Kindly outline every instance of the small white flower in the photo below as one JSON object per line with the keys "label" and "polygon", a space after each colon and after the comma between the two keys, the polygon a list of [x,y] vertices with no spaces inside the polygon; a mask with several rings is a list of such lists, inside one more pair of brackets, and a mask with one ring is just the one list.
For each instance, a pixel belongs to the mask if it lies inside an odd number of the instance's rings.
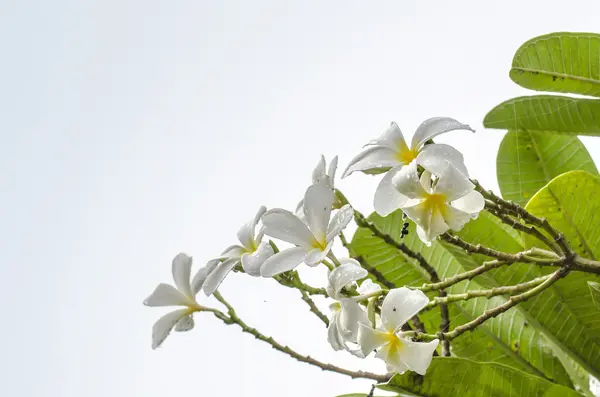
{"label": "small white flower", "polygon": [[208,296],[215,292],[230,271],[241,262],[243,268],[246,273],[252,276],[260,276],[260,269],[266,259],[273,255],[274,251],[271,245],[267,242],[261,242],[264,235],[264,229],[260,228],[257,233],[257,226],[261,218],[266,213],[266,208],[262,205],[253,219],[242,226],[237,233],[238,239],[242,245],[233,245],[227,248],[218,260],[222,261],[210,275],[208,276],[203,288],[204,293]]}
{"label": "small white flower", "polygon": [[180,306],[184,308],[170,312],[163,316],[154,324],[152,334],[152,348],[155,349],[161,345],[174,327],[176,331],[190,331],[194,326],[194,321],[192,316],[194,312],[205,310],[206,308],[198,304],[195,297],[202,287],[208,274],[214,270],[218,263],[218,260],[209,261],[206,266],[198,270],[192,281],[190,283],[190,275],[192,262],[192,258],[183,253],[179,253],[172,261],[172,273],[176,288],[168,284],[163,283],[159,284],[151,295],[144,301],[144,305],[152,307],[171,306]]}
{"label": "small white flower", "polygon": [[395,175],[392,182],[396,189],[403,195],[410,198],[400,206],[406,215],[417,224],[417,232],[420,239],[428,245],[438,236],[450,229],[458,231],[470,220],[476,218],[485,205],[485,201],[482,195],[474,190],[475,186],[464,174],[451,164],[447,162],[445,168],[438,174],[439,178],[435,179],[435,185],[432,184],[432,174],[427,166],[419,179],[417,163],[410,164]]}
{"label": "small white flower", "polygon": [[345,350],[356,356],[363,358],[364,355],[359,347],[353,347],[349,344],[357,345],[358,337],[359,324],[368,324],[369,322],[367,314],[359,304],[355,300],[347,298],[341,298],[339,302],[336,302],[330,305],[330,310],[332,311],[332,315],[328,329],[328,341],[335,351]]}
{"label": "small white flower", "polygon": [[372,328],[370,324],[359,323],[358,342],[362,352],[365,356],[378,349],[376,357],[383,359],[387,365],[388,371],[401,374],[408,370],[424,375],[431,362],[433,353],[438,346],[439,340],[434,340],[428,343],[414,342],[404,337],[401,327],[411,318],[426,306],[429,300],[423,292],[402,287],[390,291],[384,300],[381,309],[381,327],[377,329]]}
{"label": "small white flower", "polygon": [[435,117],[424,121],[416,130],[409,147],[406,143],[401,130],[395,122],[377,139],[369,142],[366,146],[371,146],[359,154],[350,162],[342,177],[344,178],[356,171],[374,174],[375,173],[387,172],[381,181],[375,193],[374,202],[375,211],[382,216],[386,216],[395,210],[406,201],[406,197],[402,196],[392,185],[391,180],[401,168],[415,161],[435,173],[441,172],[447,160],[468,176],[462,154],[451,146],[444,144],[424,144],[429,140],[443,133],[460,129],[474,131],[468,126],[448,117]]}
{"label": "small white flower", "polygon": [[266,260],[261,268],[261,274],[265,277],[271,277],[280,273],[293,269],[303,262],[310,266],[317,266],[329,253],[335,237],[345,228],[352,218],[354,210],[348,205],[344,206],[331,218],[334,195],[333,190],[325,180],[321,180],[307,189],[304,199],[304,212],[306,219],[306,224],[300,219],[289,211],[282,209],[273,209],[266,212],[262,219],[266,235],[291,243],[297,246],[282,251],[272,256]]}
{"label": "small white flower", "polygon": [[[327,170],[325,157],[322,155],[319,162],[313,171],[312,176],[312,183],[316,184],[325,179],[329,185],[333,189],[334,187],[334,182],[335,174],[337,169],[338,157],[336,156],[332,159],[329,165],[329,167]],[[298,204],[296,208],[295,215],[304,222],[307,223],[304,214],[304,200],[301,200]]]}
{"label": "small white flower", "polygon": [[341,265],[329,272],[328,277],[328,284],[326,288],[328,294],[332,299],[340,300],[343,288],[355,282],[368,276],[368,271],[361,267],[358,261],[350,258],[341,258],[339,261]]}
{"label": "small white flower", "polygon": [[361,295],[366,295],[374,293],[380,291],[382,289],[380,285],[375,283],[370,279],[365,279],[361,284],[357,290],[357,292]]}

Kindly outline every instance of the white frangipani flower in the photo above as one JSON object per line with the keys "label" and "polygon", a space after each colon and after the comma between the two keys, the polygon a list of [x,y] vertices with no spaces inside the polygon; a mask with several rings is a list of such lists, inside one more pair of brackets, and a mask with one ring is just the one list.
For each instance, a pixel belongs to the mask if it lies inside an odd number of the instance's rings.
{"label": "white frangipani flower", "polygon": [[358,337],[359,324],[368,324],[369,322],[367,314],[361,306],[355,300],[348,298],[342,298],[338,301],[330,305],[330,309],[332,313],[328,329],[328,341],[335,351],[346,350],[354,355],[363,358],[364,356],[360,348],[356,346],[353,348],[350,344],[357,345]]}
{"label": "white frangipani flower", "polygon": [[390,290],[383,302],[381,309],[381,328],[373,329],[369,323],[359,323],[358,342],[362,352],[365,356],[378,349],[376,356],[386,362],[388,371],[401,374],[408,370],[424,375],[431,362],[433,353],[438,346],[439,340],[434,340],[428,343],[414,342],[404,336],[401,327],[411,318],[425,307],[429,301],[426,295],[421,291],[404,287]]}
{"label": "white frangipani flower", "polygon": [[212,272],[218,263],[218,260],[209,261],[201,270],[200,268],[190,283],[190,275],[192,262],[192,258],[183,253],[179,253],[172,261],[172,273],[176,288],[168,284],[162,283],[158,285],[154,291],[148,298],[144,300],[144,305],[152,307],[171,306],[181,306],[182,308],[168,313],[160,318],[153,326],[152,337],[152,348],[155,349],[161,345],[174,327],[176,331],[190,331],[194,326],[193,313],[198,311],[211,310],[198,304],[195,297],[202,287],[208,274]]}
{"label": "white frangipani flower", "polygon": [[333,190],[326,181],[322,180],[307,189],[304,199],[304,212],[306,219],[306,224],[300,219],[289,211],[282,209],[273,209],[266,212],[262,219],[266,235],[288,242],[297,246],[282,251],[272,256],[266,260],[261,268],[261,274],[265,277],[271,277],[294,268],[303,262],[310,266],[317,266],[329,253],[335,237],[344,229],[353,217],[353,209],[348,205],[344,206],[331,217],[334,195]]}
{"label": "white frangipani flower", "polygon": [[351,258],[339,258],[340,265],[328,273],[328,284],[326,288],[328,296],[339,301],[342,298],[341,293],[343,288],[355,282],[368,276],[368,271],[360,266],[359,262]]}
{"label": "white frangipani flower", "polygon": [[266,259],[273,255],[274,251],[271,245],[267,242],[261,242],[264,235],[264,229],[260,228],[257,232],[257,226],[261,218],[266,213],[266,207],[261,206],[253,219],[242,226],[237,233],[238,239],[242,245],[233,245],[227,248],[218,260],[222,261],[216,268],[207,278],[203,288],[204,293],[208,296],[215,292],[230,271],[241,262],[243,268],[246,273],[252,276],[260,276],[260,269]]}
{"label": "white frangipani flower", "polygon": [[[319,162],[313,171],[312,176],[312,183],[316,184],[323,180],[326,180],[331,188],[334,189],[334,182],[335,174],[337,169],[338,157],[336,156],[332,159],[327,169],[326,165],[326,161],[324,156],[322,155]],[[295,213],[297,217],[306,223],[306,220],[304,214],[304,200],[301,200],[297,205]]]}
{"label": "white frangipani flower", "polygon": [[474,190],[475,186],[464,174],[451,164],[447,162],[445,167],[432,184],[432,171],[426,167],[420,178],[419,177],[416,163],[410,164],[395,175],[392,182],[398,191],[409,199],[400,206],[405,214],[417,224],[417,233],[421,240],[429,245],[433,239],[450,229],[458,231],[470,220],[476,218],[485,205],[485,201],[482,195]]}
{"label": "white frangipani flower", "polygon": [[401,168],[415,161],[435,173],[443,171],[446,161],[450,162],[464,174],[468,175],[462,154],[451,146],[444,144],[424,144],[429,140],[443,133],[455,130],[468,130],[473,131],[470,126],[461,123],[451,118],[443,117],[435,117],[424,121],[416,130],[409,148],[397,123],[392,122],[389,128],[377,139],[371,141],[365,147],[370,146],[354,158],[349,164],[342,177],[343,179],[356,171],[360,171],[371,174],[376,173],[387,172],[381,181],[375,193],[374,202],[375,211],[382,216],[386,216],[401,206],[407,200],[392,185],[391,180]]}

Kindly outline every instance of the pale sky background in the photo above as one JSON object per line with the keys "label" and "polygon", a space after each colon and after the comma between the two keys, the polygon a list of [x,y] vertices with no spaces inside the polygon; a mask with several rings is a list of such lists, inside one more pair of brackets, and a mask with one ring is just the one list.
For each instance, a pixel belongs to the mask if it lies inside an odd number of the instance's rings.
{"label": "pale sky background", "polygon": [[[356,381],[291,360],[233,326],[227,327],[210,315],[196,315],[196,327],[191,333],[171,335],[160,349],[151,351],[151,325],[165,310],[145,307],[141,303],[159,282],[171,282],[170,261],[183,250],[200,265],[236,241],[235,232],[261,206],[293,208],[305,190],[320,154],[339,155],[342,168],[369,139],[373,139],[395,119],[408,137],[422,120],[434,116],[451,116],[476,128],[477,134],[455,131],[438,139],[462,150],[472,175],[495,189],[495,155],[503,132],[483,130],[481,122],[486,112],[503,100],[526,93],[509,80],[508,72],[514,51],[529,38],[554,31],[600,31],[600,1],[396,1],[378,2],[356,1],[65,1],[4,0],[0,4],[0,134],[1,237],[0,264],[3,350],[0,355],[0,394],[8,396],[94,397],[157,396],[327,396],[369,390],[370,381]],[[272,281],[234,274],[220,288],[246,322],[303,353],[344,366],[384,371],[382,362],[358,360],[330,350],[323,325],[310,314],[296,291],[283,290]],[[359,175],[337,183],[360,211],[371,212],[372,194],[379,178]],[[600,164],[600,139],[586,138],[593,156]],[[323,272],[308,271],[306,278],[321,283]]]}

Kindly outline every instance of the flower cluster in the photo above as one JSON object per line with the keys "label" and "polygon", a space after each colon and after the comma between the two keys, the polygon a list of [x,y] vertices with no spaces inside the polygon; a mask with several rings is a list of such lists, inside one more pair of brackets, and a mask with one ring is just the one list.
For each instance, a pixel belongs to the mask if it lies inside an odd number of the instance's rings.
{"label": "flower cluster", "polygon": [[[201,289],[207,297],[212,295],[231,271],[235,269],[255,277],[276,277],[304,263],[310,267],[325,264],[329,269],[326,291],[329,298],[333,300],[327,338],[333,349],[347,351],[358,357],[365,357],[373,353],[385,361],[390,372],[402,373],[408,370],[424,374],[438,345],[437,339],[427,343],[413,341],[404,330],[405,324],[428,304],[429,300],[423,292],[405,287],[385,290],[368,278],[369,273],[353,258],[337,258],[332,249],[334,242],[354,217],[354,209],[347,203],[340,203],[336,197],[334,182],[337,165],[337,156],[327,165],[323,156],[312,174],[312,182],[294,212],[279,208],[269,209],[262,206],[252,220],[242,226],[237,234],[240,244],[231,246],[205,264],[190,281],[192,258],[184,254],[177,255],[173,261],[172,272],[176,287],[161,283],[144,303],[149,306],[177,306],[181,308],[167,314],[156,322],[153,329],[152,348],[159,347],[172,330],[187,331],[194,327],[192,315],[196,312],[216,310],[198,304],[195,297]],[[379,138],[367,143],[367,148],[352,160],[343,174],[343,179],[356,171],[372,174],[385,173],[375,193],[374,208],[380,215],[385,216],[399,209],[414,222],[419,239],[428,244],[450,229],[459,230],[471,219],[475,218],[484,207],[484,200],[469,179],[462,154],[450,146],[431,142],[437,135],[457,129],[472,130],[469,126],[449,118],[438,117],[427,120],[419,126],[408,146],[397,124],[393,123]],[[266,235],[288,246],[280,250],[273,240],[263,241]]]}

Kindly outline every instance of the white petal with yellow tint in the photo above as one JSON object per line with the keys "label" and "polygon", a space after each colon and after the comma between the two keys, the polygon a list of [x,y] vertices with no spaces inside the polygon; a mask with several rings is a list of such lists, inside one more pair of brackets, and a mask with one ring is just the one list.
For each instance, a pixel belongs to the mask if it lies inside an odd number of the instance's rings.
{"label": "white petal with yellow tint", "polygon": [[442,144],[428,144],[421,150],[416,159],[417,163],[427,170],[431,171],[431,172],[439,177],[446,167],[446,162],[448,162],[455,166],[461,173],[468,177],[468,171],[464,163],[464,158],[461,153],[450,145]]}
{"label": "white petal with yellow tint", "polygon": [[168,284],[160,283],[155,289],[150,296],[144,300],[143,304],[150,307],[171,306],[184,306],[190,304],[190,299],[185,295],[174,287]]}
{"label": "white petal with yellow tint", "polygon": [[360,347],[362,353],[366,356],[375,350],[383,346],[388,343],[389,337],[388,333],[374,328],[367,324],[359,323],[358,336],[358,343]]}
{"label": "white petal with yellow tint", "polygon": [[397,123],[392,121],[390,125],[382,135],[366,144],[365,146],[374,146],[372,145],[388,147],[396,152],[408,148],[403,135]]}
{"label": "white petal with yellow tint", "polygon": [[241,260],[242,266],[245,272],[250,275],[256,277],[261,275],[260,269],[266,260],[274,254],[273,247],[267,242],[261,242],[257,248],[253,253],[246,253],[242,255]]}
{"label": "white petal with yellow tint", "polygon": [[455,130],[469,130],[475,132],[469,125],[463,124],[454,119],[446,117],[435,117],[426,120],[418,127],[413,136],[411,143],[411,149],[416,150],[425,144],[429,140],[441,134]]}
{"label": "white petal with yellow tint", "polygon": [[408,198],[399,192],[393,182],[394,177],[405,165],[400,165],[393,168],[386,173],[380,182],[375,192],[373,204],[376,212],[381,216],[386,216],[401,207],[407,202]]}
{"label": "white petal with yellow tint", "polygon": [[385,329],[389,332],[395,332],[411,318],[422,310],[428,304],[429,300],[425,294],[419,290],[412,290],[405,287],[401,287],[389,291],[383,302],[381,309],[381,318]]}
{"label": "white petal with yellow tint", "polygon": [[470,180],[455,167],[448,162],[446,167],[440,176],[438,181],[434,188],[434,193],[445,195],[445,200],[450,202],[462,197],[474,190],[474,185]]}
{"label": "white petal with yellow tint", "polygon": [[477,213],[473,214],[462,211],[457,209],[450,205],[447,205],[445,212],[444,220],[452,230],[457,231],[461,230],[465,224],[475,217],[477,217]]}
{"label": "white petal with yellow tint", "polygon": [[283,272],[293,269],[302,263],[307,253],[306,249],[302,247],[294,247],[282,251],[271,256],[264,262],[261,268],[261,275],[264,277],[272,277]]}
{"label": "white petal with yellow tint", "polygon": [[386,362],[388,372],[402,374],[409,369],[402,359],[400,352],[399,346],[396,344],[388,343],[379,350],[376,355],[376,358],[380,358]]}
{"label": "white petal with yellow tint", "polygon": [[427,193],[420,182],[420,178],[417,171],[417,164],[415,160],[408,165],[401,168],[392,178],[392,183],[399,193],[411,199],[419,199],[425,197]]}
{"label": "white petal with yellow tint", "polygon": [[154,325],[152,331],[152,349],[155,349],[161,345],[172,330],[175,326],[181,319],[189,314],[189,309],[185,308],[168,313],[160,318]]}
{"label": "white petal with yellow tint", "polygon": [[307,265],[312,266],[316,266],[322,262],[326,258],[330,251],[334,242],[332,240],[324,249],[320,247],[319,248],[315,248],[307,252],[304,261]]}
{"label": "white petal with yellow tint", "polygon": [[312,247],[314,236],[308,228],[300,219],[287,210],[275,208],[268,211],[263,215],[262,220],[265,230],[266,235],[303,247],[308,248]]}
{"label": "white petal with yellow tint", "polygon": [[378,146],[374,146],[363,151],[353,158],[341,177],[344,178],[356,171],[366,171],[383,168],[390,168],[400,164],[397,153],[395,150],[388,147]]}
{"label": "white petal with yellow tint", "polygon": [[307,190],[304,197],[304,213],[309,228],[316,240],[321,243],[325,242],[329,223],[333,206],[334,196],[333,190],[326,181],[321,181],[316,184],[310,186]]}

